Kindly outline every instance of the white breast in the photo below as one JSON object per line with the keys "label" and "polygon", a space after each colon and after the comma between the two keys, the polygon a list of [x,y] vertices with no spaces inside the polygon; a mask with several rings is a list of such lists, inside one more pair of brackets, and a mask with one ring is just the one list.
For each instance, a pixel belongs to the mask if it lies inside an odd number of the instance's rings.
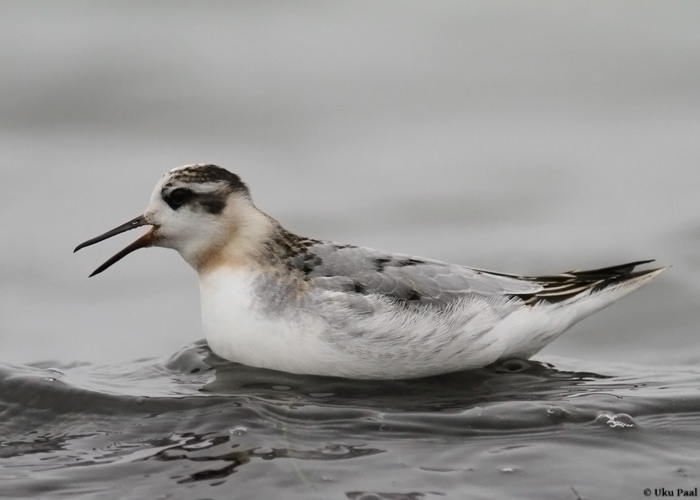
{"label": "white breast", "polygon": [[216,354],[226,359],[248,365],[298,373],[329,373],[333,371],[333,365],[342,360],[338,359],[339,354],[324,340],[323,333],[327,327],[322,318],[315,317],[302,310],[289,309],[275,312],[265,309],[264,297],[259,296],[260,273],[247,270],[220,268],[200,277],[200,286],[204,332],[209,345]]}

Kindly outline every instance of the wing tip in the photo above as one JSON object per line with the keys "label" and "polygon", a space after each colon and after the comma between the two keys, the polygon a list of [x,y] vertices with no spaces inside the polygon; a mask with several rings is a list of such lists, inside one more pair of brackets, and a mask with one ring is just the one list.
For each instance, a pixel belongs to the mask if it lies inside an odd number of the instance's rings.
{"label": "wing tip", "polygon": [[655,259],[637,261],[615,266],[585,271],[571,271],[560,275],[539,278],[542,290],[533,294],[518,295],[526,304],[531,305],[541,302],[547,302],[551,303],[567,301],[585,293],[592,295],[610,289],[623,287],[627,289],[625,295],[637,289],[671,266],[660,267],[651,269],[635,270],[639,266],[653,262]]}

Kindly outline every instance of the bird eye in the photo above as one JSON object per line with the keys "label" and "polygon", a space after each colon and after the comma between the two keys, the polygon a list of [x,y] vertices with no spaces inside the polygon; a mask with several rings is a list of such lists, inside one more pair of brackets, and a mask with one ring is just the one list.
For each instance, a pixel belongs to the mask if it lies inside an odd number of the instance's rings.
{"label": "bird eye", "polygon": [[177,188],[172,191],[164,198],[166,202],[173,210],[176,210],[188,201],[194,194],[194,192],[188,189],[184,188]]}

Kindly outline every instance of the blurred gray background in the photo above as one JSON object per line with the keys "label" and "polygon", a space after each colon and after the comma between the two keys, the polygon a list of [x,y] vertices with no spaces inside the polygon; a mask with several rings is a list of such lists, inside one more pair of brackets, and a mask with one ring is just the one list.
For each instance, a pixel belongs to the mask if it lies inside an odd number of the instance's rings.
{"label": "blurred gray background", "polygon": [[700,3],[692,1],[452,1],[211,2],[0,1],[0,115],[2,259],[0,263],[0,361],[14,363],[42,361],[104,363],[167,355],[201,336],[197,278],[175,252],[159,249],[137,252],[97,278],[86,278],[97,265],[138,236],[136,231],[72,255],[74,245],[141,214],[156,181],[167,169],[186,163],[214,162],[239,173],[251,188],[258,206],[298,233],[514,273],[550,273],[648,258],[674,266],[648,287],[582,323],[537,356],[663,364],[699,362],[700,207]]}

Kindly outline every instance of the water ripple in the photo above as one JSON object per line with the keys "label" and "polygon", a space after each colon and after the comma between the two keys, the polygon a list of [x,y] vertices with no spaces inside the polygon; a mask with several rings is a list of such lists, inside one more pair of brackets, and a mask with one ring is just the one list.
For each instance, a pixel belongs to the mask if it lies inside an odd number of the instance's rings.
{"label": "water ripple", "polygon": [[[54,487],[75,497],[96,495],[104,481],[126,474],[141,478],[130,486],[146,497],[155,483],[175,489],[203,484],[208,488],[220,486],[240,474],[255,482],[260,472],[278,473],[297,488],[301,484],[318,489],[353,470],[370,466],[380,456],[391,456],[422,474],[469,474],[469,467],[450,455],[464,449],[465,439],[476,446],[480,467],[493,461],[492,474],[510,473],[520,478],[531,460],[542,460],[540,444],[566,442],[588,451],[601,449],[615,441],[624,449],[660,435],[696,435],[700,404],[700,372],[689,369],[656,370],[625,366],[598,366],[602,374],[559,369],[552,365],[531,361],[513,360],[483,369],[409,381],[357,381],[325,377],[300,376],[230,364],[214,356],[203,342],[194,343],[165,360],[143,360],[129,364],[100,366],[4,365],[0,369],[0,462],[6,466],[0,476],[16,497]],[[359,488],[346,490],[345,497],[355,499],[421,498],[443,494],[436,490],[405,489],[394,492]],[[71,490],[77,480],[83,489]]]}

